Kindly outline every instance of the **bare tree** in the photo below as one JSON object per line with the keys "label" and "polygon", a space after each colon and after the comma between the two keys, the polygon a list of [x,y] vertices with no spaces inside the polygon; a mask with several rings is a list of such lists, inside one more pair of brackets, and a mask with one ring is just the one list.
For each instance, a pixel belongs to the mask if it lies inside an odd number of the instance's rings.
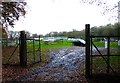
{"label": "bare tree", "polygon": [[110,1],[108,0],[80,0],[80,4],[81,3],[92,5],[94,4],[102,8],[104,10],[100,13],[102,13],[102,15],[111,14],[111,17],[109,17],[109,20],[113,19],[118,20],[118,15],[115,15],[115,13],[118,13],[118,9],[119,11],[118,6],[119,0],[118,2],[116,1],[118,3],[111,4],[107,3]]}

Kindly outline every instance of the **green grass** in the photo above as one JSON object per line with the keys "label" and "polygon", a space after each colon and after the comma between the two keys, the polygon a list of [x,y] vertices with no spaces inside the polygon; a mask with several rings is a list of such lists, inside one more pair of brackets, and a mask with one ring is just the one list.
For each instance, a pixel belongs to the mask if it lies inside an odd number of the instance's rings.
{"label": "green grass", "polygon": [[46,49],[57,48],[65,47],[72,46],[72,45],[71,41],[65,40],[58,40],[54,42],[51,43],[53,44],[45,44],[45,42],[42,42],[41,47],[42,49]]}
{"label": "green grass", "polygon": [[[93,73],[106,73],[106,67],[107,67],[107,65],[105,61],[102,57],[97,57],[93,59],[93,66],[92,67],[93,67]],[[119,56],[111,56],[109,57],[109,64],[110,64],[110,66],[113,68],[113,70],[120,73],[119,67],[120,68],[120,57]],[[107,61],[107,57],[105,57]],[[111,70],[110,71],[111,71]],[[119,71],[118,70],[119,70]]]}
{"label": "green grass", "polygon": [[[103,42],[92,42],[98,47],[105,47],[105,43]],[[110,47],[113,48],[118,48],[119,47],[117,42],[110,42]]]}
{"label": "green grass", "polygon": [[[93,62],[93,73],[106,73],[106,69],[107,65],[105,61],[102,57],[94,57]],[[110,56],[109,58],[111,67],[116,71],[118,71],[118,66],[120,69],[120,56]],[[120,46],[119,47],[117,42],[110,42],[110,48],[114,48],[114,50],[110,50],[110,54],[113,55],[119,55],[120,54],[119,50]],[[98,47],[105,47],[105,43],[103,42],[92,42]],[[107,57],[105,57],[106,59],[107,61]]]}
{"label": "green grass", "polygon": [[105,45],[105,43],[101,42],[92,42],[98,47],[104,47]]}
{"label": "green grass", "polygon": [[[67,40],[58,40],[53,42],[48,42],[46,45],[46,42],[42,41],[40,41],[41,45],[40,43],[41,57],[42,61],[41,62],[39,65],[41,65],[48,61],[50,59],[47,54],[47,52],[51,49],[56,49],[65,47],[69,47],[72,46],[72,42]],[[35,48],[35,50],[38,50],[39,46],[39,41],[34,41],[34,45],[33,47],[33,42],[27,42],[27,49],[28,47],[27,52],[29,52],[31,53],[28,53],[28,63],[29,63],[33,62],[34,58],[33,53],[31,52],[29,51],[33,51],[33,48]],[[35,51],[37,52],[35,55],[36,59],[38,57],[39,59],[40,52]]]}
{"label": "green grass", "polygon": [[[67,47],[72,46],[72,42],[67,40],[59,40],[52,42],[48,42],[48,43],[47,45],[44,41],[40,41],[41,44],[40,45],[41,50],[55,49],[58,48]],[[27,46],[28,50],[26,51],[30,52],[28,51],[33,51],[33,48],[35,48],[36,51],[39,47],[39,41],[35,41],[34,43],[34,47],[33,45],[33,42],[27,42]]]}

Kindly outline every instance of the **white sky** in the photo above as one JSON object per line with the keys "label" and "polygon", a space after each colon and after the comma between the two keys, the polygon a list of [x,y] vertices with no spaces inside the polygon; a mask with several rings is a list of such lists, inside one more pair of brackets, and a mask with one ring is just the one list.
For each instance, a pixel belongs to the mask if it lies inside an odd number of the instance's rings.
{"label": "white sky", "polygon": [[[97,26],[104,25],[109,23],[113,23],[116,21],[112,20],[110,21],[108,20],[111,14],[108,14],[104,16],[102,16],[101,11],[102,13],[102,8],[95,5],[80,4],[80,0],[35,0],[30,0],[28,1],[28,5],[30,9],[30,10],[26,16],[26,18],[22,18],[20,19],[22,20],[24,19],[24,21],[17,22],[15,27],[14,30],[24,30],[28,31],[32,33],[42,34],[46,34],[52,31],[58,31],[56,32],[65,31],[72,31],[72,29],[81,30],[85,28],[84,26],[88,23],[92,25],[90,26]],[[118,0],[109,0],[109,2],[113,4],[118,2]],[[116,13],[115,13],[116,15],[118,14]]]}

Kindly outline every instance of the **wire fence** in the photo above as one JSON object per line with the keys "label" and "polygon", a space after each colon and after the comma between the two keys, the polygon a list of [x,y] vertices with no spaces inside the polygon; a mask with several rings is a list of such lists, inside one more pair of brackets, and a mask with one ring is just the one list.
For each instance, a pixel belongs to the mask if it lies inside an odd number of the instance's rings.
{"label": "wire fence", "polygon": [[2,38],[0,40],[0,47],[2,50],[2,63],[5,64],[11,64],[11,65],[15,64],[19,64],[19,38],[14,39]]}

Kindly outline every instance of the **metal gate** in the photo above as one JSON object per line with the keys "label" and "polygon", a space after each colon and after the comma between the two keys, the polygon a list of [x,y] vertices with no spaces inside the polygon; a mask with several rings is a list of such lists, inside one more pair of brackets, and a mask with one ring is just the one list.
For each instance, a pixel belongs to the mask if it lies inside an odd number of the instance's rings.
{"label": "metal gate", "polygon": [[[86,27],[85,30],[86,47],[85,51],[86,49],[85,64],[85,73],[86,77],[90,77],[96,75],[102,74],[107,75],[120,75],[120,60],[119,45],[118,48],[111,48],[110,44],[111,42],[110,43],[110,38],[118,38],[119,40],[120,36],[95,36],[91,34],[90,29],[90,24],[86,24],[85,27]],[[94,42],[93,41],[94,38],[106,38],[106,40],[108,41],[104,42],[106,46],[104,47],[100,47],[96,46]]]}
{"label": "metal gate", "polygon": [[41,61],[41,49],[40,40],[40,36],[36,38],[27,38],[26,40],[27,44],[26,42],[27,48],[27,64],[30,65],[37,63]]}
{"label": "metal gate", "polygon": [[[3,60],[3,64],[6,65],[16,65],[20,64],[22,66],[27,66],[37,63],[41,61],[41,50],[40,39],[40,35],[37,39],[33,38],[26,38],[26,34],[25,31],[21,31],[20,33],[20,37],[18,39],[14,39],[14,40],[15,41],[6,39],[2,40],[4,39],[1,40],[2,44],[1,45],[1,50],[3,46],[5,47],[7,47],[2,50],[3,52],[3,58],[2,56]],[[12,42],[7,42],[10,41]]]}
{"label": "metal gate", "polygon": [[40,37],[39,35],[38,39],[32,38],[26,38],[26,35],[25,31],[21,31],[20,34],[20,43],[19,41],[20,47],[19,45],[20,49],[20,65],[23,66],[32,65],[33,64],[41,61],[41,50],[40,41]]}

